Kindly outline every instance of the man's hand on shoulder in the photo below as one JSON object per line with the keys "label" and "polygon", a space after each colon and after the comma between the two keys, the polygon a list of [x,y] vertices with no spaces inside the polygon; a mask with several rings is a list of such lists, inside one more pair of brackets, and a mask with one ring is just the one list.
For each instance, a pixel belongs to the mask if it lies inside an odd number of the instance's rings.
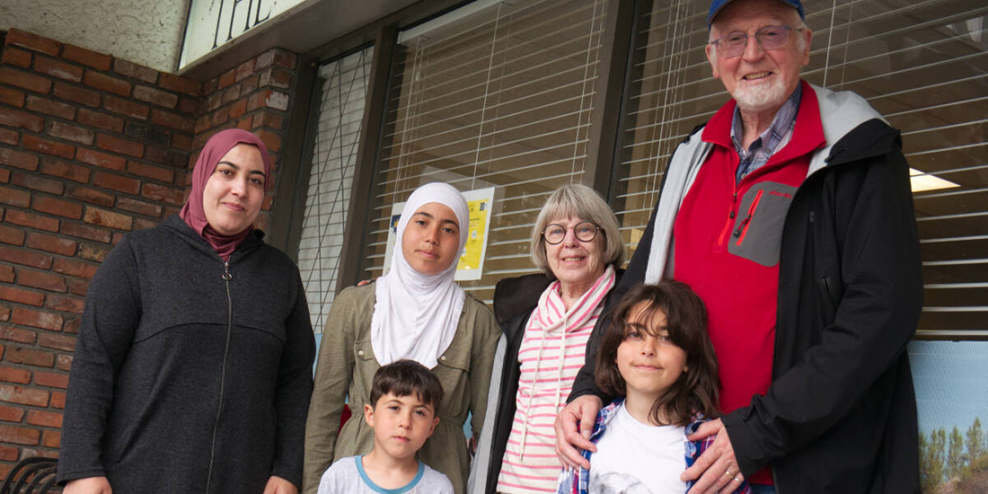
{"label": "man's hand on shoulder", "polygon": [[[592,395],[584,395],[573,400],[558,414],[554,423],[556,438],[556,453],[560,460],[565,466],[573,468],[581,467],[590,468],[589,462],[583,458],[578,448],[596,453],[596,446],[589,441],[597,416],[603,404],[599,397]],[[579,430],[576,428],[579,422]]]}
{"label": "man's hand on shoulder", "polygon": [[63,490],[63,494],[112,494],[112,489],[106,477],[91,477],[87,478],[73,480],[68,482]]}
{"label": "man's hand on shoulder", "polygon": [[685,481],[697,479],[696,483],[690,490],[691,494],[705,493],[714,494],[727,494],[732,493],[743,483],[744,478],[740,471],[730,440],[721,420],[717,419],[701,425],[697,431],[687,438],[691,441],[699,441],[711,436],[716,436],[715,440],[701,455],[694,464],[681,475],[681,479]]}

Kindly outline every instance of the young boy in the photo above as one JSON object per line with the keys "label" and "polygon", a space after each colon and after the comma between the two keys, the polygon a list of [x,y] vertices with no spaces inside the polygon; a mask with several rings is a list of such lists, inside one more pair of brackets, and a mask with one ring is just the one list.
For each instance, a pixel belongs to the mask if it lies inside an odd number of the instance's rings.
{"label": "young boy", "polygon": [[369,494],[384,493],[407,494],[453,494],[454,490],[447,477],[417,460],[416,453],[432,433],[439,420],[434,413],[442,398],[443,390],[437,377],[421,364],[411,360],[400,360],[381,367],[374,375],[369,404],[364,406],[364,418],[367,424],[374,429],[374,447],[370,454],[338,459],[322,476],[317,494]]}

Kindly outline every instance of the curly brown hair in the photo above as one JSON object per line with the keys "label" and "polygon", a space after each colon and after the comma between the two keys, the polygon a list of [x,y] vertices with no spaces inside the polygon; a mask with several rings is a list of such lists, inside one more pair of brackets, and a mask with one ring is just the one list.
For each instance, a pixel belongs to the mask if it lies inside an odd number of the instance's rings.
{"label": "curly brown hair", "polygon": [[[674,281],[663,281],[653,285],[639,284],[625,294],[617,307],[611,314],[612,322],[611,327],[603,337],[597,356],[595,375],[596,383],[601,390],[613,395],[626,395],[626,382],[620,373],[616,362],[617,350],[628,334],[630,321],[642,324],[635,329],[657,337],[651,322],[658,312],[666,316],[669,339],[687,354],[686,371],[654,402],[649,415],[654,423],[660,423],[660,411],[664,410],[667,418],[672,424],[686,426],[695,413],[701,413],[708,418],[718,417],[719,382],[717,358],[707,332],[707,314],[703,302],[686,283]],[[633,314],[632,309],[643,302],[647,304],[644,310]]]}

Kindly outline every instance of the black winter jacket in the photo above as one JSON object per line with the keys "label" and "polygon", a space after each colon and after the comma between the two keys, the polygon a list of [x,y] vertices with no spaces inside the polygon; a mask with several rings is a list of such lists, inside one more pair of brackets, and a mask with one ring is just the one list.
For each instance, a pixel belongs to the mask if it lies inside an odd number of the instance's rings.
{"label": "black winter jacket", "polygon": [[299,485],[301,480],[305,418],[311,393],[314,341],[305,296],[297,268],[282,252],[261,242],[260,233],[246,238],[232,254],[227,267],[212,247],[176,215],[154,228],[127,234],[111,252],[90,284],[68,387],[58,471],[58,481],[106,475],[115,494],[146,493],[262,493],[269,476],[276,475]]}
{"label": "black winter jacket", "polygon": [[[906,494],[919,492],[916,405],[906,345],[914,335],[922,305],[921,263],[907,164],[901,152],[900,132],[875,118],[862,123],[836,141],[826,159],[826,166],[810,175],[798,189],[786,216],[781,243],[779,293],[772,383],[766,396],[754,396],[750,405],[722,417],[743,474],[747,477],[771,462],[778,494],[840,493]],[[655,220],[655,212],[619,287],[624,290],[644,280]],[[607,402],[607,398],[594,387],[592,354],[596,354],[597,347],[589,348],[587,364],[580,372],[569,399],[595,393]]]}

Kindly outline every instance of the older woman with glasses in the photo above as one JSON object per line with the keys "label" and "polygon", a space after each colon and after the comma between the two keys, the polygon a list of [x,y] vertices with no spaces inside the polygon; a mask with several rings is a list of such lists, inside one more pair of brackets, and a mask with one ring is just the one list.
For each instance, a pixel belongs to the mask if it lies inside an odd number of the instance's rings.
{"label": "older woman with glasses", "polygon": [[619,275],[617,266],[623,258],[624,246],[619,236],[617,219],[606,202],[591,188],[581,185],[568,185],[560,188],[551,195],[542,209],[533,228],[530,249],[532,260],[542,273],[501,280],[495,289],[494,302],[495,313],[504,333],[494,369],[485,429],[475,472],[472,492],[507,493],[551,492],[555,490],[561,465],[554,452],[555,440],[552,420],[564,405],[577,372],[582,365],[592,330]]}

